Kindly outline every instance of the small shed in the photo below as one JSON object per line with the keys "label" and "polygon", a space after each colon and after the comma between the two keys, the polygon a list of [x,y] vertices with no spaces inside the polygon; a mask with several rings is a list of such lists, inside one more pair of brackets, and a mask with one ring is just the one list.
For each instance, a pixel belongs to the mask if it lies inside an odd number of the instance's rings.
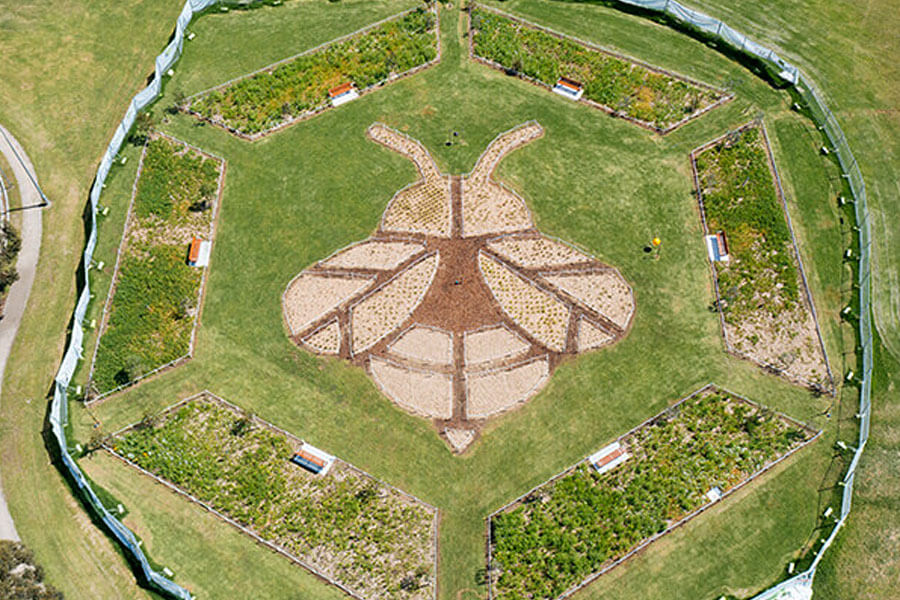
{"label": "small shed", "polygon": [[295,464],[304,468],[314,474],[326,475],[336,459],[332,456],[307,443],[303,443],[300,449],[294,453],[290,460]]}
{"label": "small shed", "polygon": [[583,96],[583,86],[578,82],[565,77],[560,77],[553,89],[554,92],[567,98],[577,101]]}
{"label": "small shed", "polygon": [[339,106],[360,97],[352,82],[347,82],[329,90],[329,96],[332,106]]}
{"label": "small shed", "polygon": [[715,234],[707,235],[706,240],[709,259],[712,262],[729,262],[729,257],[728,246],[726,237],[724,231],[719,231]]}
{"label": "small shed", "polygon": [[193,238],[189,247],[188,258],[188,265],[195,267],[206,267],[209,263],[211,248],[211,242],[199,239],[200,238]]}
{"label": "small shed", "polygon": [[604,473],[613,469],[627,460],[630,456],[624,447],[617,441],[605,447],[592,455],[588,459],[589,461],[599,474]]}

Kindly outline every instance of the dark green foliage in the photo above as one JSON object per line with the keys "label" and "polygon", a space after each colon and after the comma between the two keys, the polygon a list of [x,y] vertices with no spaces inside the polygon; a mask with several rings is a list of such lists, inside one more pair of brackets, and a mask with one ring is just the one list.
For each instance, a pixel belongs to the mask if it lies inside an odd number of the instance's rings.
{"label": "dark green foliage", "polygon": [[475,54],[498,64],[512,71],[537,80],[549,86],[555,85],[560,77],[572,78],[584,85],[584,97],[659,129],[666,129],[686,117],[720,99],[721,94],[648,69],[642,66],[587,47],[577,42],[559,37],[490,11],[473,7],[471,14],[471,23]]}
{"label": "dark green foliage", "polygon": [[16,263],[18,255],[21,249],[21,237],[18,231],[11,223],[7,221],[0,226],[0,300],[4,297],[13,283],[18,280],[18,273],[16,269]]}
{"label": "dark green foliage", "polygon": [[799,300],[799,276],[792,242],[783,207],[777,193],[761,131],[755,126],[729,136],[697,156],[696,161],[705,215],[710,232],[721,230],[726,233],[731,259],[728,263],[717,263],[717,270],[720,292],[725,300],[723,307],[726,320],[733,323],[761,308],[770,311],[775,318],[781,310],[791,310]]}
{"label": "dark green foliage", "polygon": [[[178,227],[189,227],[208,232],[217,186],[220,163],[161,136],[148,142],[135,198],[129,235],[123,248],[108,320],[99,343],[92,382],[96,391],[103,393],[134,381],[156,368],[186,355],[189,350],[202,271],[186,264],[187,245],[182,242],[172,243],[168,232]],[[199,203],[205,208],[194,210]]]}
{"label": "dark green foliage", "polygon": [[353,588],[382,590],[384,585],[398,586],[397,598],[406,597],[424,585],[429,585],[431,512],[368,477],[338,463],[327,476],[313,476],[289,461],[294,451],[287,437],[264,426],[250,426],[251,417],[213,400],[198,398],[163,416],[147,420],[109,443],[113,450],[151,472],[171,482],[269,540],[279,544],[297,556],[331,556],[341,580]]}
{"label": "dark green foliage", "polygon": [[4,600],[63,600],[63,595],[52,586],[43,582],[43,569],[35,563],[33,553],[20,543],[8,540],[0,540],[0,597]]}
{"label": "dark green foliage", "polygon": [[137,114],[128,140],[133,144],[139,146],[146,143],[152,130],[155,129],[156,121],[154,117],[150,112],[142,111]]}
{"label": "dark green foliage", "polygon": [[222,89],[216,90],[194,100],[189,107],[203,116],[221,121],[228,126],[247,134],[257,133],[274,127],[290,119],[325,106],[328,101],[328,90],[350,80],[361,90],[382,82],[391,76],[403,73],[432,60],[438,55],[434,15],[421,7],[397,19],[380,25],[360,35],[296,58],[273,69],[240,80]]}
{"label": "dark green foliage", "polygon": [[207,205],[215,199],[219,163],[193,152],[185,151],[184,147],[160,136],[149,143],[147,147],[134,204],[134,210],[137,217],[143,219],[153,215],[163,220],[177,223],[183,219],[185,205],[190,210],[194,205],[201,204]]}
{"label": "dark green foliage", "polygon": [[497,598],[554,598],[606,564],[709,501],[704,495],[713,485],[727,491],[808,438],[809,432],[791,424],[766,409],[739,402],[722,393],[710,393],[685,401],[676,410],[668,411],[622,440],[632,457],[622,465],[600,476],[584,463],[569,474],[535,491],[513,510],[498,515],[491,520],[494,564],[501,572],[494,591]]}
{"label": "dark green foliage", "polygon": [[94,371],[93,381],[100,391],[106,391],[135,380],[157,367],[183,356],[188,352],[194,319],[182,317],[182,303],[186,301],[194,305],[202,271],[185,265],[185,246],[167,246],[148,247],[146,258],[127,255],[123,258],[108,325],[101,339]]}

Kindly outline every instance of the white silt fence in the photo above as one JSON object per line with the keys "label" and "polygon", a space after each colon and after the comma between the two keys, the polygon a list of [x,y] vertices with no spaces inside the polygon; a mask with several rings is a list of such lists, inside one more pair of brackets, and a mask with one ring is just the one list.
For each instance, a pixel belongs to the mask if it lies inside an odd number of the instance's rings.
{"label": "white silt fence", "polygon": [[[785,597],[792,587],[810,587],[816,569],[824,554],[845,522],[850,510],[855,470],[868,438],[871,406],[871,379],[873,367],[873,349],[870,284],[871,234],[864,182],[856,161],[836,120],[819,95],[798,68],[782,59],[772,50],[755,42],[718,19],[686,7],[674,0],[616,0],[620,3],[665,14],[677,21],[721,40],[736,49],[760,60],[776,70],[781,78],[792,84],[808,106],[813,119],[826,135],[835,153],[854,200],[856,221],[860,231],[858,281],[860,308],[859,330],[863,367],[860,379],[859,417],[860,421],[859,442],[842,484],[844,488],[840,517],[826,541],[818,551],[809,569],[757,596],[752,600],[771,600]],[[194,15],[215,4],[219,0],[187,0],[177,20],[173,39],[156,59],[154,76],[150,84],[133,98],[101,161],[90,193],[91,227],[84,253],[84,284],[74,311],[71,337],[56,377],[50,419],[63,464],[88,501],[114,536],[140,567],[142,574],[151,585],[176,598],[190,599],[190,593],[151,568],[134,535],[103,506],[68,451],[65,427],[67,420],[67,389],[83,350],[83,321],[90,297],[88,267],[91,263],[97,240],[96,215],[100,195],[109,170],[140,110],[151,104],[161,92],[162,78],[180,56],[184,41],[184,32]]]}
{"label": "white silt fence", "polygon": [[196,13],[216,4],[219,0],[187,0],[177,19],[172,40],[155,60],[155,71],[151,82],[133,98],[122,120],[116,130],[99,165],[90,193],[90,232],[84,249],[82,266],[84,282],[73,315],[71,336],[62,361],[55,378],[54,392],[50,412],[50,423],[63,465],[85,500],[92,508],[138,569],[147,584],[171,597],[188,600],[192,598],[190,592],[153,569],[133,533],[126,527],[103,505],[69,451],[66,432],[68,405],[67,391],[79,360],[83,358],[83,323],[90,298],[90,267],[97,240],[97,209],[100,196],[110,169],[136,119],[137,114],[156,100],[162,89],[162,78],[181,55],[186,29]]}
{"label": "white silt fence", "polygon": [[858,417],[860,421],[858,440],[851,463],[839,485],[843,486],[842,506],[838,519],[807,570],[755,596],[752,600],[769,600],[810,597],[816,570],[825,553],[846,521],[851,508],[855,472],[868,439],[870,423],[872,374],[874,363],[871,311],[871,230],[865,186],[858,164],[837,121],[809,80],[797,68],[780,57],[772,50],[755,42],[718,19],[686,7],[674,0],[615,0],[620,4],[637,7],[650,11],[664,14],[674,20],[720,40],[735,49],[761,61],[771,68],[786,82],[793,85],[795,90],[805,103],[812,119],[825,134],[838,161],[843,178],[846,182],[853,198],[856,224],[859,230],[857,283],[859,296],[859,335],[862,352],[862,372],[859,377],[860,388]]}

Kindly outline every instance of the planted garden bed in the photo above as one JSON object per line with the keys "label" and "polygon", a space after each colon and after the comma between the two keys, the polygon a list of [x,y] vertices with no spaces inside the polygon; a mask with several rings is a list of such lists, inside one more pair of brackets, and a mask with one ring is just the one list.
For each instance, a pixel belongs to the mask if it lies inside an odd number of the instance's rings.
{"label": "planted garden bed", "polygon": [[106,446],[112,453],[166,482],[260,541],[357,597],[425,600],[435,597],[436,509],[382,482],[344,462],[336,459],[327,475],[315,475],[290,461],[302,445],[302,441],[205,392],[111,436]]}
{"label": "planted garden bed", "polygon": [[438,22],[433,8],[417,8],[346,37],[338,39],[300,55],[286,59],[247,76],[193,96],[185,107],[191,112],[242,136],[254,138],[330,107],[329,91],[350,82],[361,93],[435,63],[439,58]]}
{"label": "planted garden bed", "polygon": [[728,248],[728,261],[713,261],[717,295],[717,306],[721,315],[725,340],[729,350],[800,383],[822,391],[833,391],[833,384],[813,307],[792,233],[788,215],[764,129],[760,124],[749,124],[694,151],[691,155],[699,198],[701,214],[707,234],[724,233]]}
{"label": "planted garden bed", "polygon": [[106,395],[190,354],[199,309],[205,269],[192,267],[187,264],[188,246],[194,238],[212,240],[225,161],[206,154],[184,143],[158,134],[148,141],[144,149],[134,188],[132,201],[101,325],[102,329],[95,351],[91,375],[91,394]]}
{"label": "planted garden bed", "polygon": [[770,410],[708,385],[617,440],[629,457],[615,468],[600,474],[587,459],[489,516],[488,571],[492,598],[558,598],[582,587],[664,534],[739,487],[818,436],[815,431]]}
{"label": "planted garden bed", "polygon": [[667,133],[692,118],[730,99],[731,95],[706,85],[609,52],[497,11],[479,6],[470,9],[470,54],[475,58],[514,75],[520,76],[552,89],[563,79],[583,86],[582,101],[661,133]]}

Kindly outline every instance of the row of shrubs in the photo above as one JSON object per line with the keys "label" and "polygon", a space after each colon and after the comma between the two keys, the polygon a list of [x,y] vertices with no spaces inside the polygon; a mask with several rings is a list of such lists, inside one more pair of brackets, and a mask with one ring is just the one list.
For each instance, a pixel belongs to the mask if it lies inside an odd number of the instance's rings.
{"label": "row of shrubs", "polygon": [[510,510],[494,515],[491,522],[493,597],[505,599],[550,599],[558,596],[652,536],[666,530],[670,525],[709,502],[706,493],[715,485],[725,492],[808,439],[811,433],[768,410],[733,398],[724,392],[707,391],[672,408],[620,440],[632,456],[625,463],[601,475],[585,462],[565,475],[533,491]]}
{"label": "row of shrubs", "polygon": [[203,395],[162,416],[145,418],[140,424],[107,442],[113,451],[175,485],[345,585],[363,597],[426,600],[434,591],[433,510],[337,460],[327,476],[312,475],[290,461],[297,442],[214,398]]}
{"label": "row of shrubs", "polygon": [[792,239],[783,207],[775,186],[763,135],[759,127],[753,126],[731,134],[697,155],[695,160],[705,215],[710,232],[724,231],[728,241],[730,260],[726,263],[718,263],[716,271],[720,293],[724,301],[720,303],[725,320],[735,326],[758,311],[767,311],[771,318],[777,318],[781,312],[794,310],[800,299],[800,279]]}
{"label": "row of shrubs", "polygon": [[647,68],[641,65],[589,47],[572,40],[562,38],[514,19],[476,6],[470,10],[471,35],[475,55],[500,65],[509,71],[525,76],[553,87],[562,76],[582,83],[585,98],[660,130],[665,130],[683,119],[721,99],[723,94]]}
{"label": "row of shrubs", "polygon": [[345,40],[331,44],[312,53],[305,54],[271,69],[245,78],[196,98],[189,105],[189,110],[248,135],[262,132],[328,105],[328,89],[349,81],[362,90],[432,61],[437,55],[436,19],[432,11],[420,8]]}
{"label": "row of shrubs", "polygon": [[128,233],[120,250],[119,269],[114,281],[107,322],[99,341],[91,379],[93,393],[103,394],[135,381],[152,370],[188,354],[195,321],[202,270],[187,265],[188,244],[193,234],[208,240],[221,163],[169,138],[158,136],[147,143],[132,209],[128,219]]}

